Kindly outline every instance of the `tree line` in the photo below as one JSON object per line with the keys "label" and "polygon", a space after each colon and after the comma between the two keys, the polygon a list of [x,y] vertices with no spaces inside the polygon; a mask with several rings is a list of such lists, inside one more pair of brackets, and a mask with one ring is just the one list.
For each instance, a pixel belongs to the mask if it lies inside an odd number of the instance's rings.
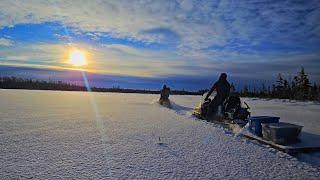
{"label": "tree line", "polygon": [[[75,84],[67,83],[60,81],[53,81],[37,80],[22,78],[14,77],[10,77],[4,76],[6,77],[0,77],[0,88],[5,89],[20,89],[43,90],[49,90],[72,91],[88,91],[88,89],[84,86],[77,85]],[[90,91],[99,92],[108,92],[131,93],[154,94],[158,94],[161,92],[158,90],[152,90],[130,89],[117,87],[107,88],[92,87],[91,86]],[[204,93],[201,91],[195,91],[177,90],[173,90],[172,89],[171,94],[184,95],[201,95]]]}
{"label": "tree line", "polygon": [[279,72],[276,82],[271,85],[272,86],[267,86],[263,83],[260,88],[255,88],[255,87],[250,89],[246,84],[243,89],[237,92],[240,96],[247,97],[271,98],[298,100],[306,101],[307,100],[316,101],[320,101],[320,86],[315,83],[311,84],[311,83],[303,67],[301,67],[301,71],[296,74],[293,79],[287,79]]}
{"label": "tree line", "polygon": [[[286,79],[281,73],[279,73],[276,82],[270,86],[268,86],[263,83],[260,87],[256,87],[250,88],[246,85],[239,91],[235,91],[235,88],[233,84],[231,85],[234,92],[238,95],[244,97],[274,98],[283,99],[299,100],[303,100],[320,101],[320,86],[315,83],[311,84],[311,83],[303,67],[302,66],[300,72],[291,80]],[[5,89],[26,89],[49,90],[78,91],[88,91],[88,89],[84,86],[68,83],[60,81],[49,81],[28,79],[24,78],[13,77],[9,77],[0,77],[0,88]],[[122,88],[118,87],[106,88],[92,87],[89,91],[100,92],[108,92],[131,93],[155,94],[159,94],[161,92],[158,90],[152,90],[130,89]],[[171,94],[184,95],[202,95],[209,90],[204,89],[197,91],[173,90],[172,89]]]}

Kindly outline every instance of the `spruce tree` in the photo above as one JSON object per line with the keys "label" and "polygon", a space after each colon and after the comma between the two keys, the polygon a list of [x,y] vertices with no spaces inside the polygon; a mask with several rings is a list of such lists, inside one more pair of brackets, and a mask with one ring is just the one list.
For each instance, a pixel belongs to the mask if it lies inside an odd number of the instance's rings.
{"label": "spruce tree", "polygon": [[316,98],[317,101],[320,101],[320,84],[317,89],[317,93]]}
{"label": "spruce tree", "polygon": [[274,98],[276,97],[276,85],[274,84],[273,83],[271,93],[271,97]]}
{"label": "spruce tree", "polygon": [[267,89],[264,82],[263,84],[262,82],[261,92],[260,90],[260,95],[261,97],[265,97],[267,93]]}
{"label": "spruce tree", "polygon": [[247,97],[249,93],[249,90],[248,85],[245,84],[243,90],[242,95],[243,93],[243,96]]}
{"label": "spruce tree", "polygon": [[278,75],[276,89],[275,96],[278,98],[283,98],[284,90],[284,80],[281,74],[279,73]]}
{"label": "spruce tree", "polygon": [[313,86],[312,86],[309,99],[312,100],[317,100],[318,92],[318,88],[315,82]]}
{"label": "spruce tree", "polygon": [[290,97],[290,86],[287,80],[285,80],[284,79],[283,84],[282,97],[283,95],[282,99],[283,98],[289,99]]}
{"label": "spruce tree", "polygon": [[306,74],[304,70],[304,67],[301,67],[301,70],[298,75],[298,89],[301,100],[307,100],[309,96],[310,92],[310,89],[311,85],[307,75]]}

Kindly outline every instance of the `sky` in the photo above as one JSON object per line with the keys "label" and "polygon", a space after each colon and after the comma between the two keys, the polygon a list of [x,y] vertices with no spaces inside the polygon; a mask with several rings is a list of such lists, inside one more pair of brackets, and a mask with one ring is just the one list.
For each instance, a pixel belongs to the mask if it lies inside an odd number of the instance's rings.
{"label": "sky", "polygon": [[[163,82],[180,89],[199,89],[208,87],[222,71],[228,73],[230,79],[237,85],[255,82],[272,82],[279,72],[288,77],[294,75],[299,71],[300,67],[304,66],[312,81],[320,82],[320,4],[318,0],[265,1],[261,0],[257,1],[189,0],[93,0],[89,1],[85,0],[66,1],[54,0],[47,1],[43,0],[0,0],[0,66],[0,73],[16,75],[24,73],[29,77],[44,79],[48,78],[69,80],[78,73],[70,70],[75,68],[65,62],[71,49],[79,49],[87,53],[88,64],[81,68],[91,75],[91,83],[106,87],[111,87],[117,85],[124,87],[153,88],[160,87]],[[68,78],[60,74],[71,74]]]}

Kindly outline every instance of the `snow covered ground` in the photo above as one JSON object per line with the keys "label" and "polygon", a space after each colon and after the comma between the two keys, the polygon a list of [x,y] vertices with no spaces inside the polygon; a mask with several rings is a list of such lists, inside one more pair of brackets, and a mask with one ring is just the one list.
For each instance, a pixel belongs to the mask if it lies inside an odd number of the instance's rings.
{"label": "snow covered ground", "polygon": [[[14,90],[0,90],[0,179],[59,179],[63,178],[90,179],[108,178],[133,179],[242,179],[318,179],[320,175],[320,168],[263,145],[235,136],[227,131],[212,124],[197,120],[191,116],[192,107],[200,101],[200,96],[171,96],[175,109],[169,109],[159,106],[156,102],[158,95],[103,93]],[[245,99],[251,107],[254,115],[278,115],[284,121],[305,125],[305,129],[319,135],[320,123],[319,118],[320,106],[312,103],[290,102],[283,102],[279,100],[273,100]]]}

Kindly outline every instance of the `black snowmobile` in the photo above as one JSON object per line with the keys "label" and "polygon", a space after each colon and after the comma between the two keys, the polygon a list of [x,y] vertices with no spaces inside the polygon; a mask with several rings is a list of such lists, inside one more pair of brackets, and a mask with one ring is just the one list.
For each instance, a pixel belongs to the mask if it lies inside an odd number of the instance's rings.
{"label": "black snowmobile", "polygon": [[172,108],[172,107],[171,103],[169,99],[165,100],[160,98],[158,102],[159,104],[163,106],[168,108]]}
{"label": "black snowmobile", "polygon": [[[213,98],[214,98],[214,94],[207,99],[209,100],[202,100],[199,104],[199,105],[194,108],[193,115],[200,119],[206,120],[210,122],[216,122],[224,124],[235,124],[239,126],[240,127],[244,127],[247,123],[250,116],[251,115],[249,111],[250,108],[246,102],[242,102],[245,106],[244,108],[241,101],[241,100],[239,96],[233,95],[229,96],[222,105],[218,109],[218,111],[212,119],[205,119],[205,117],[208,111],[210,111],[209,105]],[[206,93],[202,96],[206,98]]]}

